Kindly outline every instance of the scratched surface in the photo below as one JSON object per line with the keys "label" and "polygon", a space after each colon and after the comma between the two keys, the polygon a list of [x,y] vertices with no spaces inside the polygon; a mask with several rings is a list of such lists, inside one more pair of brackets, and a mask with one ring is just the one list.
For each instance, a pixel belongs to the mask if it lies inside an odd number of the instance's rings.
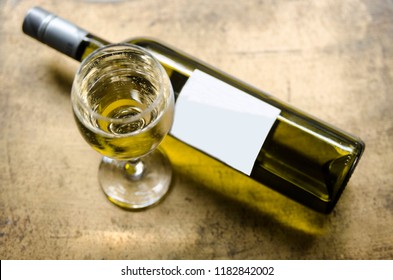
{"label": "scratched surface", "polygon": [[[163,1],[148,0],[122,1],[13,1],[1,0],[0,5],[0,259],[339,259],[393,259],[393,35],[393,2],[389,0],[333,0],[325,1],[297,0],[228,1],[212,0],[183,1],[179,0]],[[136,36],[151,36],[169,43],[324,120],[361,137],[367,143],[366,152],[334,212],[328,216],[318,214],[250,181],[216,162],[169,138],[162,144],[172,162],[175,174],[170,195],[156,207],[140,212],[123,211],[109,203],[99,189],[96,175],[100,156],[89,147],[78,133],[71,114],[69,96],[72,79],[78,63],[35,41],[22,34],[21,25],[25,13],[31,6],[40,5],[113,42]]]}

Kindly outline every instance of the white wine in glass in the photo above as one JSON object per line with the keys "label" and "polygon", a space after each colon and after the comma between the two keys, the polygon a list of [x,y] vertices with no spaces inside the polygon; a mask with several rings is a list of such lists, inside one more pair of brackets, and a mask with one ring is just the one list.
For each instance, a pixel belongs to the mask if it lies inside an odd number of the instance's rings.
{"label": "white wine in glass", "polygon": [[168,191],[172,175],[169,161],[163,152],[157,148],[172,126],[174,106],[174,94],[168,77],[162,66],[155,58],[140,47],[129,44],[112,44],[99,49],[88,56],[81,64],[74,78],[71,97],[73,110],[76,122],[83,137],[93,148],[104,156],[99,169],[99,180],[102,188],[109,200],[121,207],[129,209],[141,209],[157,203]]}

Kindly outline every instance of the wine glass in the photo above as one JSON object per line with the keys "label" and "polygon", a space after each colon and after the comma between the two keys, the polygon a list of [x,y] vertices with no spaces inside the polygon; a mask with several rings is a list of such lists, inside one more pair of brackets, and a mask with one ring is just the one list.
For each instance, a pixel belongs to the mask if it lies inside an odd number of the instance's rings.
{"label": "wine glass", "polygon": [[134,45],[122,43],[108,45],[97,50],[89,55],[81,64],[74,78],[71,95],[72,105],[75,119],[82,136],[93,148],[104,156],[99,167],[99,182],[108,199],[118,206],[128,209],[141,209],[157,203],[168,191],[172,175],[171,165],[165,153],[158,146],[170,129],[173,121],[174,107],[174,95],[170,81],[165,71],[158,61],[144,49]]}

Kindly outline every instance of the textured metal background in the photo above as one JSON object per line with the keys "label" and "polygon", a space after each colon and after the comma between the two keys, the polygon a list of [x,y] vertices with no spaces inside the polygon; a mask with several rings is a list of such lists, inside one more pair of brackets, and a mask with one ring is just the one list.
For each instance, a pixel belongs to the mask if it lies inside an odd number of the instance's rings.
{"label": "textured metal background", "polygon": [[[393,259],[393,92],[393,2],[389,0],[274,1],[270,0],[254,1],[222,0],[170,1],[141,0],[129,1],[4,1],[0,2],[0,259],[387,259]],[[108,202],[98,186],[97,171],[100,156],[87,145],[77,131],[72,115],[69,98],[71,82],[78,63],[22,34],[21,26],[26,10],[35,5],[39,5],[113,42],[137,36],[152,36],[177,47],[324,120],[361,137],[366,143],[366,151],[334,212],[328,216],[318,214],[264,187],[260,186],[222,165],[169,138],[162,144],[173,164],[175,175],[171,192],[163,202],[153,208],[139,212],[129,212],[119,209]]]}

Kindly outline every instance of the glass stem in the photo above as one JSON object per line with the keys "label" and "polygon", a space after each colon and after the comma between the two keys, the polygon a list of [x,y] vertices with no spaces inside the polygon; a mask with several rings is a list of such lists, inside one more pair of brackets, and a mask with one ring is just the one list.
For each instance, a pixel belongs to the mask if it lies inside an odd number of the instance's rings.
{"label": "glass stem", "polygon": [[125,163],[124,168],[126,177],[131,180],[135,181],[140,180],[143,175],[145,168],[143,161],[140,159],[132,159],[134,160],[129,160]]}

